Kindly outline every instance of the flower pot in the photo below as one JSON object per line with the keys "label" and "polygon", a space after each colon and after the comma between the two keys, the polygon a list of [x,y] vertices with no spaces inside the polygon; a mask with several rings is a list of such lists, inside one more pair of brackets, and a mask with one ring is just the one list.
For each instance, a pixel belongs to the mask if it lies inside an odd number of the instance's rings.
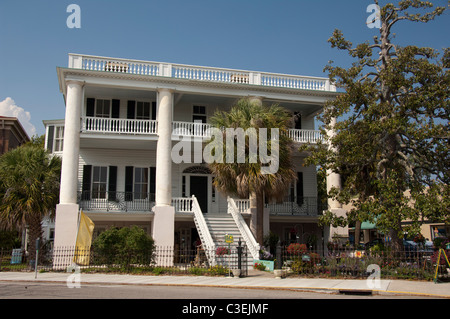
{"label": "flower pot", "polygon": [[266,268],[267,271],[273,271],[274,269],[274,261],[262,260],[253,260],[253,264],[257,263],[259,264],[263,264]]}
{"label": "flower pot", "polygon": [[232,269],[233,276],[236,278],[239,278],[241,274],[241,270],[239,269]]}
{"label": "flower pot", "polygon": [[274,270],[274,274],[276,279],[282,279],[284,276],[284,270],[278,269],[276,270]]}

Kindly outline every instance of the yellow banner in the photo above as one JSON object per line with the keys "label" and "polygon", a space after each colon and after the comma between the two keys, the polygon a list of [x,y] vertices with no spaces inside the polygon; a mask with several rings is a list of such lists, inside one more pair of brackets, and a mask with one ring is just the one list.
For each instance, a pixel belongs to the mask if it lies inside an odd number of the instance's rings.
{"label": "yellow banner", "polygon": [[74,258],[74,262],[79,265],[89,265],[90,247],[91,245],[93,232],[95,225],[90,218],[81,211],[80,214],[80,219],[77,237]]}

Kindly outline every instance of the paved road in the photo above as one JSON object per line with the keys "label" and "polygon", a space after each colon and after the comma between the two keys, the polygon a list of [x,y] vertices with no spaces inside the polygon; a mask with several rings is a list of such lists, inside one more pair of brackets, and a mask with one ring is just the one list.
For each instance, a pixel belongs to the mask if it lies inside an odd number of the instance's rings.
{"label": "paved road", "polygon": [[[394,299],[412,298],[411,296],[399,296],[377,295],[370,296],[364,295],[345,295],[334,292],[327,291],[319,292],[308,292],[294,289],[290,290],[243,289],[235,288],[199,287],[187,287],[161,286],[154,285],[148,286],[140,285],[88,284],[84,284],[79,288],[75,288],[69,289],[65,284],[61,283],[23,282],[0,282],[0,299],[188,299],[192,300],[211,299],[247,300],[250,299]],[[417,296],[413,298],[420,298],[423,299],[427,297]]]}

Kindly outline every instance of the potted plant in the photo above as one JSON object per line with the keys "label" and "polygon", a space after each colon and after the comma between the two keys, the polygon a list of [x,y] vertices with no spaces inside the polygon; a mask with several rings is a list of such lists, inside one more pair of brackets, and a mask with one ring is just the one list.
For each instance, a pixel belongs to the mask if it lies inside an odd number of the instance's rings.
{"label": "potted plant", "polygon": [[260,250],[259,255],[259,259],[253,261],[256,263],[263,265],[265,268],[265,270],[273,271],[274,269],[274,256],[267,250],[263,247]]}

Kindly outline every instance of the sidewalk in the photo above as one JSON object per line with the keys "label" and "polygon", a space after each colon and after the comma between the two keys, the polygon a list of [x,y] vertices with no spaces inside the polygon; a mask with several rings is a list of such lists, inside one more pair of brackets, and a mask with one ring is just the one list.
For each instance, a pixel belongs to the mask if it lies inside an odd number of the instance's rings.
{"label": "sidewalk", "polygon": [[[271,273],[250,272],[248,277],[242,278],[215,277],[199,276],[150,276],[128,275],[100,274],[86,274],[82,273],[79,278],[81,285],[86,284],[140,285],[197,286],[239,288],[292,289],[311,291],[324,291],[337,293],[343,290],[347,290],[363,292],[368,292],[372,291],[375,294],[399,294],[412,296],[417,295],[439,298],[450,298],[450,283],[440,283],[415,281],[395,280],[380,280],[379,287],[370,288],[366,280],[336,279],[310,278],[292,278],[276,279]],[[66,283],[70,275],[69,273],[38,273],[36,280],[34,272],[0,272],[0,282],[11,281]]]}

